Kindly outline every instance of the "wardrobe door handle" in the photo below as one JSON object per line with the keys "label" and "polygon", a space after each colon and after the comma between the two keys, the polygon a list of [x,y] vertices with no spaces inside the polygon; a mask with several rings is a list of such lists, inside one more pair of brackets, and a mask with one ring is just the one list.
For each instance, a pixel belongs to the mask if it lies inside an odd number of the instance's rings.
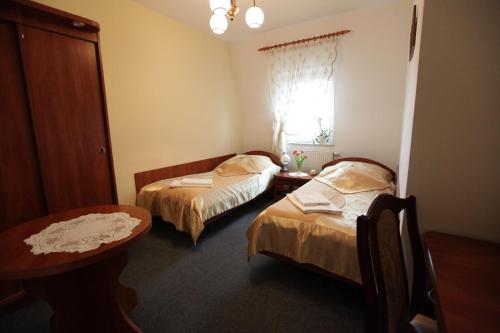
{"label": "wardrobe door handle", "polygon": [[427,296],[429,300],[434,304],[432,305],[436,305],[437,304],[435,296],[435,289],[432,289],[428,291]]}
{"label": "wardrobe door handle", "polygon": [[107,150],[106,151],[106,147],[102,146],[99,148],[99,153],[104,154],[106,154]]}

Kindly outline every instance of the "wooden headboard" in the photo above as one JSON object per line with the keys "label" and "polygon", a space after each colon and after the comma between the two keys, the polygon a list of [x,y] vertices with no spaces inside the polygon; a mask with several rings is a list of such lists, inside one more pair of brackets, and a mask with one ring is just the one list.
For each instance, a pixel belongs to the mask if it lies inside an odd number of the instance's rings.
{"label": "wooden headboard", "polygon": [[230,154],[222,156],[176,165],[152,170],[136,173],[134,174],[136,191],[138,193],[142,187],[159,180],[183,176],[187,175],[212,171],[217,165],[230,158],[236,156],[236,154]]}
{"label": "wooden headboard", "polygon": [[[136,191],[138,193],[140,189],[147,185],[160,180],[165,179],[184,176],[187,175],[212,171],[214,169],[221,163],[237,155],[235,153],[222,156],[177,165],[141,172],[134,174]],[[272,153],[263,151],[251,151],[244,153],[248,155],[260,155],[269,157],[275,165],[282,166],[280,159],[278,156]]]}
{"label": "wooden headboard", "polygon": [[389,171],[392,176],[392,180],[395,184],[397,180],[396,174],[393,170],[381,163],[370,159],[357,157],[347,157],[343,158],[337,159],[327,163],[322,166],[322,170],[329,166],[331,166],[344,161],[351,161],[368,163],[377,165]]}
{"label": "wooden headboard", "polygon": [[250,155],[260,155],[269,157],[273,163],[279,166],[282,166],[282,164],[279,156],[276,155],[272,153],[264,151],[254,150],[256,151],[249,151],[243,154]]}

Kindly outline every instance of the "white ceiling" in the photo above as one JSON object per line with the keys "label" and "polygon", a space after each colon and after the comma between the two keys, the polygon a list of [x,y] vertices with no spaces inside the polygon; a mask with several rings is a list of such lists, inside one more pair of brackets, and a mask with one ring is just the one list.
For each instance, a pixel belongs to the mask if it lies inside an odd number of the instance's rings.
{"label": "white ceiling", "polygon": [[[258,29],[251,29],[246,25],[244,17],[246,11],[252,4],[254,0],[237,0],[237,4],[240,8],[240,12],[233,22],[230,22],[228,29],[220,38],[228,42],[233,42],[246,39],[260,32],[272,30],[294,24],[364,7],[379,5],[385,3],[397,1],[398,0],[256,0],[256,5],[262,8],[265,14],[265,21],[262,27]],[[156,10],[170,17],[201,30],[210,33],[209,20],[211,16],[211,12],[209,6],[209,0],[135,0],[146,6]]]}

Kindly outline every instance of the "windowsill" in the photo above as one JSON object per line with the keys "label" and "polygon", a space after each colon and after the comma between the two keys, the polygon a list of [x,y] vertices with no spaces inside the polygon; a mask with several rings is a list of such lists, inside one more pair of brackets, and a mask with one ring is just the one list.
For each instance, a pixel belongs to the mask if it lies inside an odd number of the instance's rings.
{"label": "windowsill", "polygon": [[295,146],[306,146],[310,147],[314,146],[323,147],[327,147],[331,148],[335,146],[334,145],[333,143],[323,144],[304,143],[299,143],[289,142],[288,145]]}

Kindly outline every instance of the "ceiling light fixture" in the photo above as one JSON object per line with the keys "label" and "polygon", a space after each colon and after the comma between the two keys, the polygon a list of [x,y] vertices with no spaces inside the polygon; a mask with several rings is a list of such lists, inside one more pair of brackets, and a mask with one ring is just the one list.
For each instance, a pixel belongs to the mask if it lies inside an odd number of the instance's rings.
{"label": "ceiling light fixture", "polygon": [[[232,22],[240,10],[236,3],[236,0],[210,0],[210,8],[213,14],[210,20],[210,27],[215,34],[222,34],[228,29],[228,19]],[[264,23],[264,14],[263,10],[255,5],[255,0],[253,0],[253,5],[247,11],[245,15],[245,19],[248,26],[253,29],[259,28]]]}
{"label": "ceiling light fixture", "polygon": [[254,5],[247,10],[245,17],[246,23],[247,23],[249,27],[254,29],[258,28],[263,24],[264,20],[264,14],[263,10],[255,5],[255,0],[253,2]]}
{"label": "ceiling light fixture", "polygon": [[229,0],[210,0],[210,7],[212,12],[216,15],[226,15],[227,12],[231,6],[231,1]]}
{"label": "ceiling light fixture", "polygon": [[222,34],[226,31],[228,26],[228,22],[225,15],[213,15],[210,20],[210,24],[212,31],[216,34]]}

